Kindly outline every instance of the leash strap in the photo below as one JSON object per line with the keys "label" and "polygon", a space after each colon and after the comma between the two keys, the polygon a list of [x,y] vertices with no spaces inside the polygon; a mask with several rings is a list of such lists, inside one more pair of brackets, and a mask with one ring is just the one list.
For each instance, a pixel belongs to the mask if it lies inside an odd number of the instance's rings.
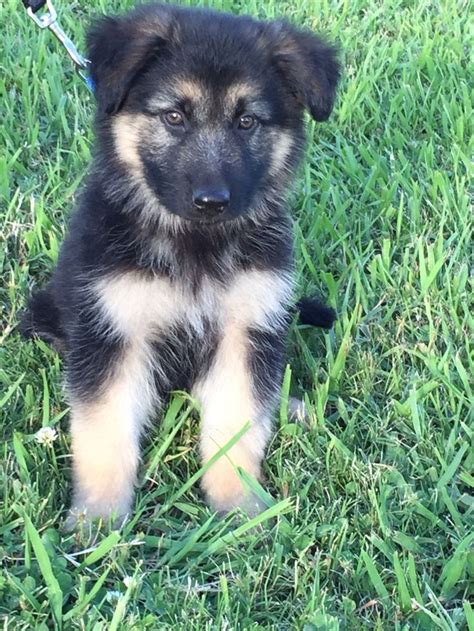
{"label": "leash strap", "polygon": [[[55,36],[59,40],[74,63],[80,75],[90,90],[94,93],[94,88],[93,83],[87,71],[88,66],[90,62],[80,54],[72,41],[65,33],[58,22],[57,13],[51,1],[52,0],[21,0],[26,9],[29,16],[39,28],[44,29],[48,28]],[[36,15],[39,10],[44,8],[46,10],[40,15]]]}

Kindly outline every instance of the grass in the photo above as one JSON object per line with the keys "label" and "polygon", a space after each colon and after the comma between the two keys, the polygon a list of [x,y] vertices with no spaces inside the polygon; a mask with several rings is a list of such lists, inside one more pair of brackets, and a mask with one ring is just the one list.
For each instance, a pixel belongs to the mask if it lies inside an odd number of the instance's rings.
{"label": "grass", "polygon": [[[177,394],[146,447],[134,517],[118,531],[102,530],[66,535],[58,528],[68,501],[70,464],[66,406],[60,384],[60,360],[44,343],[23,343],[14,328],[31,285],[45,281],[54,263],[70,207],[90,156],[93,101],[51,34],[39,32],[15,0],[6,0],[0,8],[1,124],[0,188],[3,237],[1,260],[2,349],[0,374],[2,420],[0,534],[0,612],[5,630],[48,629],[293,629],[334,631],[338,629],[474,629],[472,598],[474,577],[472,407],[472,223],[468,197],[471,94],[468,79],[468,2],[344,0],[215,0],[214,7],[266,17],[283,16],[327,33],[342,44],[345,74],[336,111],[329,123],[310,127],[311,141],[293,201],[300,291],[320,291],[338,308],[339,320],[330,334],[293,326],[285,388],[303,392],[311,416],[307,427],[289,422],[283,405],[269,450],[265,489],[257,489],[269,506],[258,527],[233,515],[219,521],[205,506],[197,484],[187,482],[200,471],[196,455],[198,416],[186,398]],[[126,8],[131,2],[58,3],[64,27],[80,42],[90,14]],[[41,427],[53,427],[59,436],[48,445],[34,438]]]}

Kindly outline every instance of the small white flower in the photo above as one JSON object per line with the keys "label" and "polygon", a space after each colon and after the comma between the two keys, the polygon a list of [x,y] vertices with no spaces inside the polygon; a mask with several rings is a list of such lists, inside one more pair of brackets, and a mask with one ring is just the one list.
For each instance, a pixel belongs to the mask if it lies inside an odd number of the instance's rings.
{"label": "small white flower", "polygon": [[40,444],[51,446],[53,442],[57,439],[58,435],[55,429],[51,427],[42,427],[35,435],[36,441]]}
{"label": "small white flower", "polygon": [[113,602],[118,602],[123,595],[119,590],[109,590],[111,591],[107,591],[106,596],[107,601],[112,603]]}
{"label": "small white flower", "polygon": [[135,587],[137,582],[135,578],[130,576],[125,576],[123,580],[123,582],[126,588],[133,587]]}

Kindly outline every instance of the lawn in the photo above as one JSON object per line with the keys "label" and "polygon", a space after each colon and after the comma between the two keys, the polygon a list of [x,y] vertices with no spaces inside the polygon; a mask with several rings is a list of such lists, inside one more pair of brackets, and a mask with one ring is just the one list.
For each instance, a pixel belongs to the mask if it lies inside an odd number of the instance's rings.
{"label": "lawn", "polygon": [[[221,521],[205,506],[197,481],[200,473],[197,455],[198,416],[189,399],[177,393],[146,445],[134,515],[119,531],[85,529],[66,535],[60,528],[70,489],[70,454],[67,427],[68,410],[61,387],[61,361],[45,343],[22,341],[14,328],[31,286],[45,281],[54,264],[73,200],[91,155],[93,100],[53,36],[36,28],[17,0],[1,3],[0,80],[0,197],[2,224],[0,406],[2,413],[0,536],[0,618],[6,631],[53,628],[95,630],[140,629],[295,629],[314,630],[401,629],[474,629],[474,614],[469,599],[474,593],[473,408],[472,222],[468,197],[470,120],[468,2],[377,0],[213,0],[212,7],[267,17],[282,16],[326,33],[341,43],[344,75],[336,110],[327,124],[309,125],[310,143],[293,198],[300,293],[320,292],[338,310],[338,323],[330,334],[293,324],[283,391],[304,395],[309,415],[307,423],[292,423],[284,402],[275,419],[275,435],[269,449],[264,489],[257,489],[270,508],[253,522],[234,514]],[[131,1],[56,2],[63,25],[81,45],[89,16],[130,7]],[[43,427],[54,427],[56,439],[39,442],[36,433]]]}

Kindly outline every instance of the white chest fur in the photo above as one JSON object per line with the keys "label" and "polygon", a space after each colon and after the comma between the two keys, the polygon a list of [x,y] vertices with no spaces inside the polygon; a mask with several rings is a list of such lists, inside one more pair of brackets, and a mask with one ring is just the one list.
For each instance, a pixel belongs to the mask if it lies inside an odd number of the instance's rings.
{"label": "white chest fur", "polygon": [[212,322],[221,327],[232,323],[266,329],[271,327],[284,316],[292,291],[292,276],[274,272],[253,270],[238,273],[228,285],[204,279],[199,290],[194,294],[184,286],[159,277],[147,277],[131,272],[102,278],[94,287],[103,314],[116,331],[128,339],[138,339],[158,334],[177,323],[192,327],[199,335],[204,332],[206,324]]}

